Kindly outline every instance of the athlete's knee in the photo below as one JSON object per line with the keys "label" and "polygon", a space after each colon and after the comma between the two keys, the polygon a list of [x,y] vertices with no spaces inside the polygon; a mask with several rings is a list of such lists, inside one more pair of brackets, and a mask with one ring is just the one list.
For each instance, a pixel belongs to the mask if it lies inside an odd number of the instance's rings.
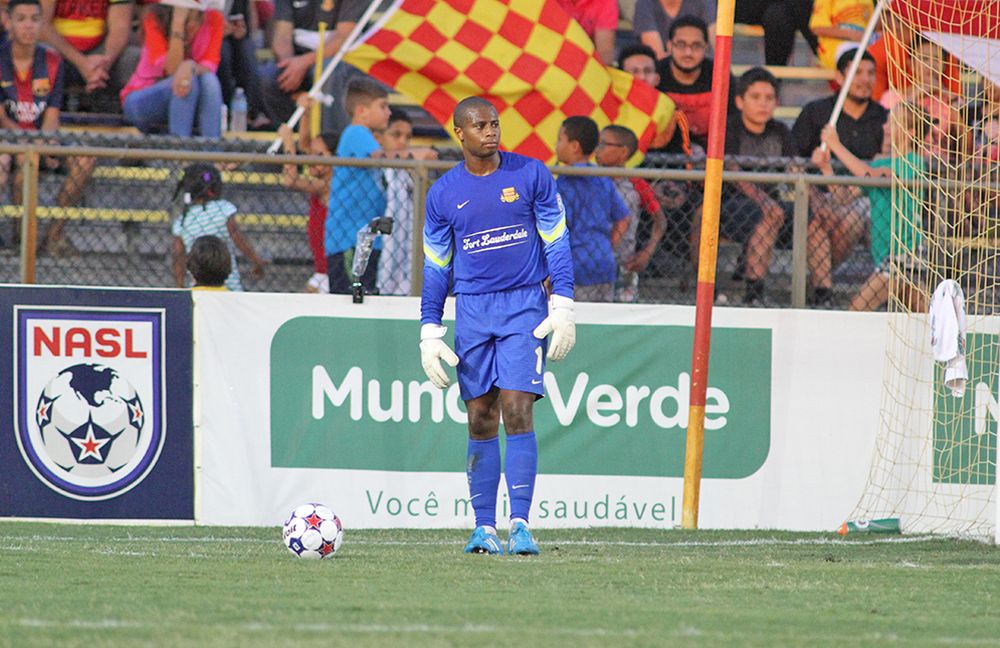
{"label": "athlete's knee", "polygon": [[491,402],[480,399],[474,399],[466,402],[468,417],[468,426],[470,438],[477,440],[487,440],[496,436],[498,432],[500,411],[495,400]]}
{"label": "athlete's knee", "polygon": [[533,394],[524,394],[510,398],[504,398],[502,402],[503,419],[505,434],[510,435],[522,434],[533,430],[533,406],[535,398]]}
{"label": "athlete's knee", "polygon": [[473,417],[470,413],[468,425],[469,435],[471,439],[480,441],[492,439],[498,435],[499,421],[499,417]]}

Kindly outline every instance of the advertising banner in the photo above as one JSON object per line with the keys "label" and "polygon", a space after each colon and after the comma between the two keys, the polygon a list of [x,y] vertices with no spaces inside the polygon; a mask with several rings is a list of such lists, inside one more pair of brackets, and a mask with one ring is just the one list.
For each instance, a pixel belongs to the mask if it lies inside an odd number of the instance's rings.
{"label": "advertising banner", "polygon": [[[195,293],[198,477],[197,520],[209,524],[278,524],[295,505],[308,501],[325,502],[353,527],[468,527],[472,523],[464,470],[467,416],[455,385],[443,392],[432,387],[419,367],[417,299],[369,298],[362,306],[338,296]],[[856,502],[867,475],[877,421],[885,338],[885,319],[873,314],[717,309],[707,399],[701,526],[723,528],[833,529]],[[535,428],[539,446],[539,469],[532,523],[539,527],[620,526],[670,527],[679,524],[690,374],[693,308],[579,304],[577,346],[564,362],[547,364],[543,377],[547,396],[535,404]],[[500,496],[498,515],[506,515],[506,497]],[[849,338],[851,345],[831,344]]]}
{"label": "advertising banner", "polygon": [[4,466],[0,496],[0,515],[21,517],[191,520],[193,516],[193,476],[191,418],[191,300],[188,292],[26,287],[0,287],[0,321],[7,322],[0,335],[0,363],[10,369],[0,391],[0,459]]}
{"label": "advertising banner", "polygon": [[[454,440],[465,436],[467,419],[456,382],[445,393],[428,383],[413,345],[413,321],[300,317],[286,321],[273,337],[270,356],[271,466],[286,468],[358,469],[427,472],[454,470]],[[688,412],[691,331],[688,327],[608,324],[579,324],[575,349],[563,363],[549,363],[543,377],[547,397],[535,404],[535,424],[540,431],[566,430],[539,436],[540,470],[552,474],[682,477]],[[713,337],[714,352],[734,362],[718,363],[711,375],[706,408],[705,477],[738,478],[752,475],[763,463],[769,451],[771,346],[771,330],[718,328]],[[302,340],[350,340],[345,345],[303,346]],[[659,349],[654,362],[644,350]]]}
{"label": "advertising banner", "polygon": [[995,483],[996,448],[997,444],[997,422],[1000,412],[996,396],[998,392],[997,368],[1000,364],[996,334],[974,333],[966,337],[966,361],[968,372],[967,397],[959,399],[953,397],[944,383],[944,366],[938,362],[934,368],[933,465],[933,481],[937,483],[965,485],[971,484],[990,485]]}

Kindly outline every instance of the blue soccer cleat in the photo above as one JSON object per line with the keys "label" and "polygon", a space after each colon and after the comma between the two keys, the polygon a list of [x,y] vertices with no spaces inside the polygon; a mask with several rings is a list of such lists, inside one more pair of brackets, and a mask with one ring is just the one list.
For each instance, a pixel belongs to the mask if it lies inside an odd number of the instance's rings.
{"label": "blue soccer cleat", "polygon": [[474,530],[464,550],[465,553],[487,554],[494,555],[503,555],[504,551],[498,536],[493,532],[488,531],[486,527],[480,526]]}
{"label": "blue soccer cleat", "polygon": [[517,522],[512,526],[508,541],[507,553],[511,555],[538,555],[540,551],[538,545],[527,526],[522,522]]}

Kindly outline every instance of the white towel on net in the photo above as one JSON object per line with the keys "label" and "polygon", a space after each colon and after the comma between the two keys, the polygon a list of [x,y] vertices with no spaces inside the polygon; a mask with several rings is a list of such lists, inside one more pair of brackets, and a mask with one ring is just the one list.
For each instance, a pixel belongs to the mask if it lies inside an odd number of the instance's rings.
{"label": "white towel on net", "polygon": [[935,361],[945,363],[945,386],[951,390],[953,397],[963,397],[969,375],[965,361],[966,345],[966,317],[963,291],[955,280],[944,280],[937,287],[930,302],[931,336],[931,344]]}

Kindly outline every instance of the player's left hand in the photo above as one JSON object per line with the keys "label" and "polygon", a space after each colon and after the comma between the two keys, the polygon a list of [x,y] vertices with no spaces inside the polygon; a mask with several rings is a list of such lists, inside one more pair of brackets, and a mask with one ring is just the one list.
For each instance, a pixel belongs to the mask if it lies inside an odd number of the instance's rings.
{"label": "player's left hand", "polygon": [[554,361],[561,361],[572,349],[576,340],[575,325],[574,303],[571,298],[553,294],[549,301],[549,315],[534,329],[533,334],[537,339],[543,339],[552,332],[552,338],[548,347],[547,359]]}

